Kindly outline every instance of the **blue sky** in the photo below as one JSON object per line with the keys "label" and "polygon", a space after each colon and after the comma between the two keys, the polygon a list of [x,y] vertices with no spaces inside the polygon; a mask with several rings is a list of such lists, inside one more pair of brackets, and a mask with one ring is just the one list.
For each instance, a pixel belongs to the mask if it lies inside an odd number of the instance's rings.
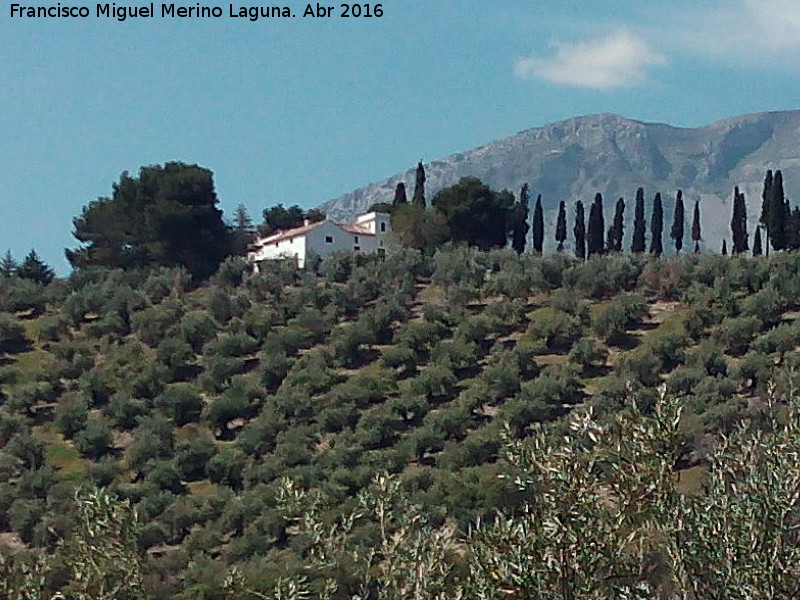
{"label": "blue sky", "polygon": [[[529,128],[578,115],[610,111],[635,119],[692,127],[742,113],[800,108],[800,4],[796,0],[701,2],[478,0],[390,0],[383,2],[384,17],[368,19],[201,20],[11,19],[8,0],[0,1],[0,253],[9,248],[20,258],[32,247],[63,274],[68,270],[62,249],[75,245],[70,221],[88,201],[108,194],[121,172],[177,159],[213,169],[222,208],[229,214],[243,202],[257,221],[263,208],[280,202],[310,207],[413,166],[419,158],[429,161]],[[307,3],[284,0],[294,11],[302,13]],[[228,13],[228,2],[209,3]],[[55,5],[55,0],[35,0],[41,5]]]}

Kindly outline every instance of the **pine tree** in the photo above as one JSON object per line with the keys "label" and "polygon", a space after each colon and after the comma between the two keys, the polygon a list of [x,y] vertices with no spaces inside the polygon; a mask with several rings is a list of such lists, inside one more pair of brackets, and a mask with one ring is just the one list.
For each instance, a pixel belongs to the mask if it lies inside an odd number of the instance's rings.
{"label": "pine tree", "polygon": [[694,208],[693,219],[691,233],[691,238],[695,243],[694,250],[695,254],[700,252],[699,242],[702,238],[700,217],[699,200],[696,200]]}
{"label": "pine tree", "polygon": [[663,253],[663,244],[662,240],[663,226],[663,207],[661,194],[656,192],[653,205],[651,223],[651,236],[650,253],[659,256]]}
{"label": "pine tree", "polygon": [[727,256],[728,253],[726,239],[723,239],[722,246],[722,254],[723,256]]}
{"label": "pine tree", "polygon": [[781,171],[777,170],[774,174],[771,190],[769,197],[767,219],[767,231],[771,245],[774,250],[783,250],[786,246],[786,230],[787,212]]}
{"label": "pine tree", "polygon": [[760,226],[757,226],[754,238],[752,253],[753,257],[762,255],[763,251],[762,247],[761,228]]}
{"label": "pine tree", "polygon": [[22,262],[17,270],[17,275],[22,278],[32,280],[44,285],[49,284],[53,279],[55,275],[53,270],[40,259],[35,250],[32,249]]}
{"label": "pine tree", "polygon": [[745,197],[744,193],[741,194],[737,185],[734,190],[733,211],[731,223],[732,241],[732,250],[733,254],[738,254],[746,252],[749,248],[747,228],[747,219]]}
{"label": "pine tree", "polygon": [[393,202],[394,205],[404,205],[408,203],[405,182],[398,182],[395,191]]}
{"label": "pine tree", "polygon": [[636,196],[634,218],[634,224],[631,251],[635,253],[641,253],[645,252],[646,242],[645,240],[646,232],[645,207],[644,202],[644,190],[640,187],[637,191]]}
{"label": "pine tree", "polygon": [[234,212],[232,238],[232,254],[239,256],[245,256],[249,245],[256,239],[256,232],[252,224],[252,220],[244,204],[239,204]]}
{"label": "pine tree", "polygon": [[575,239],[575,253],[578,258],[582,259],[586,259],[586,236],[585,219],[583,203],[579,200],[576,204],[576,209],[575,223],[573,231]]}
{"label": "pine tree", "polygon": [[537,197],[534,209],[533,218],[533,248],[535,252],[541,254],[543,250],[544,232],[544,228],[543,211],[541,201],[541,193]]}
{"label": "pine tree", "polygon": [[416,178],[414,194],[412,200],[413,204],[422,208],[426,208],[425,188],[426,176],[421,160],[418,164],[416,172]]}
{"label": "pine tree", "polygon": [[607,252],[620,252],[622,249],[622,243],[624,232],[624,216],[625,204],[624,200],[621,196],[617,202],[615,208],[615,214],[612,224],[608,229],[606,244],[606,248]]}
{"label": "pine tree", "polygon": [[590,209],[589,221],[587,233],[587,246],[588,256],[603,254],[604,248],[604,235],[605,231],[603,211],[603,203],[602,194],[597,193]]}
{"label": "pine tree", "polygon": [[18,268],[18,264],[14,258],[9,248],[4,256],[0,260],[0,277],[9,278],[15,275]]}
{"label": "pine tree", "polygon": [[564,247],[564,243],[567,237],[566,210],[565,202],[562,200],[559,204],[555,236],[555,238],[558,243],[557,251],[563,251]]}
{"label": "pine tree", "polygon": [[[527,221],[529,212],[529,194],[528,185],[527,183],[522,186],[520,194],[520,201],[514,205],[512,216],[512,247],[518,254],[522,254],[525,250],[529,226]],[[534,246],[535,244],[535,233],[534,235]]]}
{"label": "pine tree", "polygon": [[683,246],[685,214],[685,209],[681,190],[678,190],[675,204],[672,228],[671,227],[670,236],[674,242],[677,254],[679,254]]}

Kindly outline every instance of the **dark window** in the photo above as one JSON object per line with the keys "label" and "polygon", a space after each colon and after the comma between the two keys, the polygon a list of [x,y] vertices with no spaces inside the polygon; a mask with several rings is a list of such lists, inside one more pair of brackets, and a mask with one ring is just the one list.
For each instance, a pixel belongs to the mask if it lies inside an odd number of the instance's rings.
{"label": "dark window", "polygon": [[385,249],[381,248],[380,247],[377,251],[378,256],[380,257],[384,257],[385,255]]}
{"label": "dark window", "polygon": [[326,236],[325,238],[325,242],[331,244],[329,243],[333,243],[333,236]]}
{"label": "dark window", "polygon": [[381,223],[380,226],[381,232],[385,232],[386,230],[386,225],[385,223]]}
{"label": "dark window", "polygon": [[356,236],[354,236],[354,243],[357,244],[359,243],[359,238],[356,234]]}
{"label": "dark window", "polygon": [[360,252],[361,249],[360,246],[355,246],[354,249],[355,252]]}

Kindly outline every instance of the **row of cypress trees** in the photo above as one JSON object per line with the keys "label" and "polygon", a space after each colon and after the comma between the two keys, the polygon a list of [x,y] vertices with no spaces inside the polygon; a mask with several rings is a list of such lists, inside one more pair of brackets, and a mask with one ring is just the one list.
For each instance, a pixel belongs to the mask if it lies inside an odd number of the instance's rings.
{"label": "row of cypress trees", "polygon": [[[580,258],[612,252],[622,252],[626,205],[624,198],[619,198],[616,203],[613,221],[606,231],[605,225],[602,193],[597,193],[589,209],[588,225],[584,203],[579,200],[576,204],[573,230],[575,254]],[[646,253],[647,222],[645,212],[644,190],[640,187],[636,194],[631,252]],[[649,252],[656,255],[663,254],[664,209],[661,194],[657,193],[654,198],[650,222],[650,241]],[[682,193],[679,189],[677,194],[670,237],[674,241],[676,252],[680,253],[683,247],[685,211]],[[544,236],[543,220],[541,208],[541,194],[536,201],[533,223],[533,248],[535,252],[541,252]],[[567,237],[566,203],[562,200],[559,205],[555,235],[558,251],[562,251]],[[699,243],[701,236],[699,202],[695,202],[691,238],[695,243],[695,252],[699,252]],[[527,207],[528,187],[526,183],[522,189],[520,204]],[[511,243],[518,252],[524,251],[524,243]]]}

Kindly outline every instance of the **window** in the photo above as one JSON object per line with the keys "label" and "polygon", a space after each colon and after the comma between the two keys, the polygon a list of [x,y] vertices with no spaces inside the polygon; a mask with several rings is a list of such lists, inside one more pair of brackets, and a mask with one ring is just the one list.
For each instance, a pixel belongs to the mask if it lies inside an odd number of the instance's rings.
{"label": "window", "polygon": [[381,232],[385,232],[386,230],[386,223],[382,222],[380,225],[380,228]]}
{"label": "window", "polygon": [[359,238],[356,234],[354,237],[354,243],[357,244],[359,243]]}
{"label": "window", "polygon": [[385,249],[381,248],[377,249],[377,251],[378,257],[384,257],[385,255]]}
{"label": "window", "polygon": [[360,252],[361,249],[360,246],[354,246],[354,251],[356,252]]}
{"label": "window", "polygon": [[326,236],[325,239],[325,243],[332,244],[334,240],[333,241],[333,236]]}

